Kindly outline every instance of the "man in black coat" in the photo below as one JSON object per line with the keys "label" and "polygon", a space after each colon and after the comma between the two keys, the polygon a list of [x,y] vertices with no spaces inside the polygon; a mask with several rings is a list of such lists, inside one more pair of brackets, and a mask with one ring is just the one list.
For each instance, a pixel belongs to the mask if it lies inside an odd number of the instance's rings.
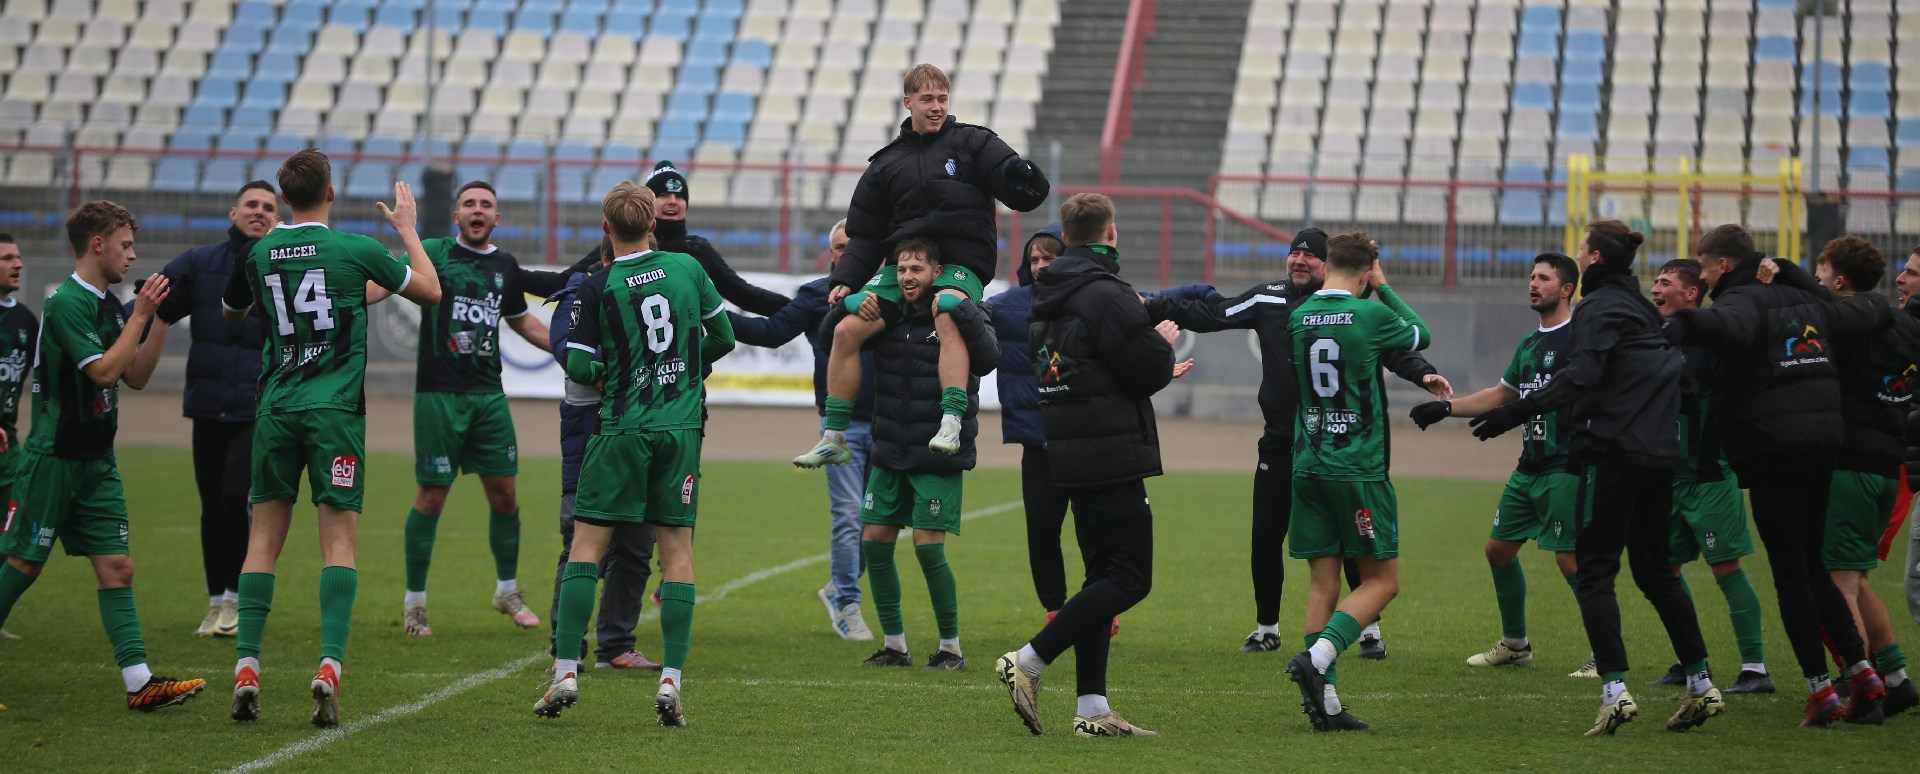
{"label": "man in black coat", "polygon": [[209,611],[195,633],[200,636],[235,636],[238,624],[238,581],[249,538],[252,434],[265,333],[263,316],[257,310],[237,324],[223,318],[221,300],[230,272],[250,244],[277,225],[277,191],[264,180],[245,183],[228,215],[231,222],[227,240],[186,250],[161,269],[175,288],[156,316],[170,325],[190,316],[190,342],[183,394],[183,414],[192,421],[192,451],[196,486],[201,504],[200,534]]}
{"label": "man in black coat", "polygon": [[1754,524],[1765,546],[1786,631],[1810,691],[1803,726],[1824,726],[1841,718],[1843,712],[1828,675],[1820,633],[1824,626],[1845,662],[1853,666],[1852,705],[1844,712],[1849,719],[1877,716],[1885,685],[1869,664],[1846,601],[1822,564],[1833,468],[1844,437],[1839,380],[1832,356],[1835,347],[1857,342],[1889,321],[1887,306],[1831,304],[1810,290],[1760,282],[1757,271],[1764,261],[1744,228],[1724,224],[1703,236],[1696,247],[1714,306],[1678,312],[1666,331],[1671,341],[1710,348],[1715,351],[1714,412],[1726,455],[1742,487],[1749,490]]}
{"label": "man in black coat", "polygon": [[655,194],[657,216],[654,236],[657,242],[656,250],[691,254],[706,272],[723,299],[753,314],[770,316],[790,302],[786,296],[752,285],[731,268],[708,239],[688,233],[687,217],[689,202],[688,182],[671,160],[660,160],[643,183]]}
{"label": "man in black coat", "polygon": [[796,466],[809,469],[847,461],[843,432],[860,380],[859,350],[897,315],[902,296],[891,270],[881,270],[892,246],[907,238],[925,238],[938,246],[945,261],[942,275],[936,279],[935,325],[943,343],[940,372],[943,389],[939,430],[928,447],[939,454],[957,453],[969,371],[964,344],[946,313],[963,299],[982,302],[984,287],[996,274],[998,258],[995,200],[1024,213],[1044,203],[1050,186],[1036,165],[1022,158],[988,128],[961,123],[946,113],[950,80],[938,67],[921,63],[903,78],[903,105],[910,113],[894,140],[874,154],[854,190],[847,215],[848,248],[831,275],[829,300],[855,310],[862,299],[849,297],[857,287],[881,301],[878,312],[847,317],[833,329],[835,357],[829,362],[825,430],[813,449],[793,459]]}
{"label": "man in black coat", "polygon": [[[1245,640],[1239,651],[1250,653],[1274,651],[1282,646],[1278,626],[1286,559],[1284,545],[1290,526],[1295,413],[1299,399],[1288,326],[1292,305],[1321,289],[1326,276],[1327,234],[1317,227],[1298,231],[1286,260],[1287,276],[1257,285],[1234,297],[1197,299],[1177,297],[1149,298],[1145,305],[1154,320],[1170,320],[1189,331],[1200,333],[1239,329],[1252,329],[1260,342],[1262,377],[1258,399],[1266,427],[1259,442],[1252,501],[1251,565],[1256,609],[1256,628]],[[1421,354],[1404,350],[1382,353],[1381,362],[1389,370],[1444,400],[1452,398],[1452,387]],[[1387,652],[1376,620],[1362,632],[1360,656],[1369,659],[1383,659]],[[1356,561],[1347,559],[1343,570],[1351,588],[1357,588],[1360,578]]]}
{"label": "man in black coat", "polygon": [[1060,208],[1066,252],[1036,279],[1031,319],[1033,366],[1039,376],[1043,423],[1053,483],[1066,492],[1088,538],[1087,582],[1027,644],[998,658],[995,669],[1023,723],[1036,736],[1042,729],[1037,703],[1040,680],[1046,667],[1071,647],[1075,652],[1078,705],[1074,723],[1076,735],[1099,736],[1155,735],[1128,722],[1107,705],[1106,677],[1111,620],[1147,597],[1152,583],[1152,517],[1143,480],[1162,473],[1154,410],[1149,397],[1169,384],[1175,368],[1170,338],[1155,329],[1136,291],[1120,278],[1113,201],[1101,194],[1081,194],[1068,199]]}
{"label": "man in black coat", "polygon": [[1574,427],[1569,446],[1569,467],[1581,471],[1576,538],[1577,590],[1582,616],[1603,686],[1602,706],[1588,736],[1610,735],[1639,712],[1623,681],[1628,665],[1614,585],[1625,548],[1635,583],[1657,611],[1687,677],[1687,692],[1680,709],[1666,724],[1670,730],[1692,729],[1723,710],[1721,695],[1707,672],[1707,652],[1691,600],[1669,567],[1669,549],[1674,467],[1680,454],[1676,429],[1680,402],[1681,358],[1663,337],[1660,313],[1640,291],[1631,266],[1644,237],[1616,220],[1591,223],[1577,257],[1584,265],[1581,301],[1573,308],[1571,349],[1555,378],[1545,388],[1481,415],[1470,422],[1481,440],[1498,436],[1541,414],[1564,410],[1562,421]]}

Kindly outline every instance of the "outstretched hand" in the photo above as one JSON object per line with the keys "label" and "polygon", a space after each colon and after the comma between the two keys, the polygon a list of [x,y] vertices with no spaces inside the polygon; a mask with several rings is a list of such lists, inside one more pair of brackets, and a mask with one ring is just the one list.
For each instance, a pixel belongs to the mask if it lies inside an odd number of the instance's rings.
{"label": "outstretched hand", "polygon": [[1181,331],[1177,323],[1171,320],[1163,320],[1154,326],[1155,330],[1166,340],[1169,345],[1175,344]]}
{"label": "outstretched hand", "polygon": [[1449,381],[1443,376],[1437,373],[1425,376],[1421,383],[1424,389],[1441,400],[1450,400],[1455,396]]}
{"label": "outstretched hand", "polygon": [[1482,414],[1469,422],[1476,437],[1483,441],[1497,437],[1517,427],[1525,421],[1528,415],[1516,402],[1504,405]]}
{"label": "outstretched hand", "polygon": [[1192,369],[1194,361],[1191,357],[1186,360],[1177,363],[1173,366],[1172,377],[1176,379],[1180,378]]}
{"label": "outstretched hand", "polygon": [[1410,417],[1422,431],[1451,415],[1452,407],[1450,401],[1440,400],[1421,404],[1413,407],[1410,413]]}
{"label": "outstretched hand", "polygon": [[376,202],[376,207],[389,223],[399,232],[403,234],[414,232],[418,222],[417,204],[409,184],[403,181],[395,183],[395,203],[391,209],[383,202]]}

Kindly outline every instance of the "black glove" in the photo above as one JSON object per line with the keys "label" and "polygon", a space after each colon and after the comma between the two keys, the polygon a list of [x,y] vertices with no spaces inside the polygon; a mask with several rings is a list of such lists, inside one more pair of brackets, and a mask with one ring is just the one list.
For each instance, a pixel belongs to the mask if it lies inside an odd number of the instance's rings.
{"label": "black glove", "polygon": [[1677,314],[1666,319],[1663,324],[1662,331],[1663,338],[1670,344],[1677,346],[1683,344],[1691,327],[1690,319],[1683,314]]}
{"label": "black glove", "polygon": [[1411,418],[1422,431],[1451,415],[1452,407],[1450,401],[1433,401],[1414,406],[1409,414]]}
{"label": "black glove", "polygon": [[1470,426],[1474,428],[1474,435],[1482,441],[1497,437],[1525,422],[1536,413],[1529,400],[1523,399],[1501,406],[1470,420]]}

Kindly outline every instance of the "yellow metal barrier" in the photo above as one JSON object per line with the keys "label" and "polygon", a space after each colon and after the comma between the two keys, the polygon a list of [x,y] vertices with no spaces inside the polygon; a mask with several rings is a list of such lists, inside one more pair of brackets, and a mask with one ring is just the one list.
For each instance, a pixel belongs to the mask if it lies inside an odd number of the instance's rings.
{"label": "yellow metal barrier", "polygon": [[1569,255],[1576,253],[1593,214],[1593,189],[1649,194],[1677,194],[1676,257],[1689,257],[1701,225],[1693,222],[1695,207],[1702,196],[1737,196],[1756,205],[1770,194],[1777,198],[1778,224],[1771,256],[1800,262],[1804,212],[1801,187],[1802,171],[1798,158],[1779,159],[1777,175],[1717,173],[1699,172],[1690,159],[1679,159],[1673,171],[1612,171],[1595,169],[1592,157],[1578,154],[1568,157],[1567,170],[1565,248]]}

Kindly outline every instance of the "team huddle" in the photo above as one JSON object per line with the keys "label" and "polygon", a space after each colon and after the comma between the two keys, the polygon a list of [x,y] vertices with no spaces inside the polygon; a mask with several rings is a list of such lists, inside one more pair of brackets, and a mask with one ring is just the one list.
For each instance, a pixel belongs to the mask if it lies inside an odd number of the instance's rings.
{"label": "team huddle", "polygon": [[[378,209],[399,235],[404,261],[371,237],[332,230],[333,170],[325,154],[307,149],[238,193],[229,242],[190,251],[138,285],[130,306],[106,291],[132,268],[137,218],[113,202],[87,202],[66,220],[76,269],[46,301],[43,321],[19,305],[20,250],[0,234],[0,547],[0,626],[39,574],[56,542],[95,567],[100,613],[134,710],[180,705],[206,686],[150,671],[132,591],[128,506],[113,455],[120,387],[147,387],[173,324],[193,316],[186,410],[192,419],[210,608],[198,634],[235,638],[233,720],[261,717],[262,656],[278,561],[304,481],[320,533],[320,659],[310,683],[314,726],[336,726],[358,576],[356,547],[365,483],[368,306],[397,297],[422,307],[413,414],[417,494],[404,522],[403,636],[432,637],[425,592],[449,486],[464,472],[479,476],[487,501],[493,608],[523,630],[541,626],[519,583],[518,443],[501,379],[501,325],[552,355],[565,374],[560,552],[549,605],[553,665],[533,713],[553,719],[580,701],[584,668],[658,671],[654,710],[663,727],[688,724],[682,695],[697,598],[694,569],[707,373],[739,344],[774,348],[803,335],[813,346],[821,438],[792,464],[824,471],[833,514],[831,580],[817,595],[842,639],[870,641],[858,579],[867,574],[882,640],[866,666],[912,667],[895,546],[908,528],[939,631],[925,669],[963,670],[959,583],[946,555],[966,516],[963,479],[976,466],[980,378],[998,375],[1005,441],[1020,444],[1029,559],[1045,625],[992,665],[1024,727],[1043,733],[1040,684],[1050,663],[1075,651],[1076,736],[1153,736],[1107,703],[1109,641],[1152,586],[1153,523],[1144,480],[1163,472],[1152,396],[1195,365],[1173,355],[1179,331],[1254,330],[1264,358],[1251,553],[1256,625],[1241,652],[1283,650],[1278,618],[1286,555],[1309,563],[1303,648],[1284,663],[1314,731],[1368,729],[1337,693],[1340,656],[1387,657],[1381,615],[1399,593],[1400,515],[1390,470],[1386,369],[1437,398],[1410,409],[1418,428],[1465,417],[1482,440],[1520,429],[1521,454],[1497,504],[1485,548],[1501,636],[1469,668],[1520,666],[1534,661],[1520,551],[1529,539],[1551,553],[1580,610],[1591,652],[1570,676],[1600,679],[1603,701],[1589,736],[1611,734],[1636,717],[1615,586],[1622,558],[1671,639],[1675,662],[1655,684],[1684,687],[1670,730],[1695,728],[1728,709],[1724,694],[1774,693],[1761,631],[1761,597],[1740,563],[1750,553],[1746,488],[1789,640],[1809,693],[1803,726],[1876,722],[1920,704],[1884,604],[1867,581],[1898,527],[1908,416],[1920,349],[1920,248],[1900,271],[1898,308],[1875,292],[1887,259],[1855,236],[1826,244],[1813,272],[1765,257],[1738,225],[1707,232],[1691,259],[1666,262],[1644,296],[1633,268],[1643,237],[1615,220],[1589,225],[1577,255],[1539,254],[1528,278],[1528,305],[1539,317],[1495,385],[1462,397],[1423,355],[1435,334],[1388,283],[1369,234],[1299,231],[1281,278],[1228,298],[1202,285],[1142,293],[1122,278],[1115,204],[1102,194],[1075,194],[1021,249],[1015,288],[983,299],[998,267],[994,202],[1025,212],[1047,201],[1049,180],[990,131],[949,117],[947,75],[922,64],[904,78],[900,135],[874,155],[830,241],[833,271],[788,297],[750,286],[685,225],[688,180],[669,161],[603,195],[603,243],[565,272],[529,271],[490,242],[501,215],[492,185],[473,180],[455,193],[456,237],[420,238],[418,205],[405,182]],[[1682,565],[1706,561],[1729,606],[1741,669],[1732,683],[1716,684]],[[636,648],[634,630],[655,561],[663,650],[658,664]],[[1087,578],[1069,597],[1059,543],[1068,510]],[[34,422],[23,444],[14,426],[30,363]],[[528,294],[557,305],[550,326],[529,315]]]}

